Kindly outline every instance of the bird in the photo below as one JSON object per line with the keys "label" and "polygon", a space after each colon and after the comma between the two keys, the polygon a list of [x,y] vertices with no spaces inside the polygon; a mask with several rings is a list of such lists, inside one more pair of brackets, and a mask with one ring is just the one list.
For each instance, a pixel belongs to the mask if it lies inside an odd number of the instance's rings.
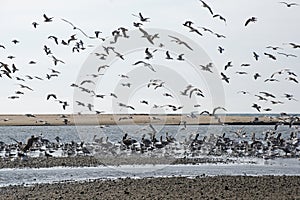
{"label": "bird", "polygon": [[214,116],[217,110],[220,110],[227,111],[224,107],[218,106],[217,108],[216,106],[213,110],[212,115]]}
{"label": "bird", "polygon": [[0,45],[0,48],[6,49],[4,45]]}
{"label": "bird", "polygon": [[185,21],[185,24],[184,22],[183,26],[190,27],[193,25],[191,24],[195,24],[193,22],[188,20],[189,21]]}
{"label": "bird", "polygon": [[213,18],[217,18],[216,17],[225,22],[225,26],[226,24],[226,19],[222,16],[219,14],[215,14],[214,13]]}
{"label": "bird", "polygon": [[65,64],[65,62],[56,58],[56,57],[52,55],[52,57],[55,67],[58,63],[59,62]]}
{"label": "bird", "polygon": [[259,104],[253,103],[252,107],[256,109],[257,111],[262,112],[260,111],[261,107],[262,106],[257,105]]}
{"label": "bird", "polygon": [[230,78],[226,76],[223,72],[221,72],[222,80],[227,81],[225,82],[229,83],[229,80]]}
{"label": "bird", "polygon": [[131,110],[135,110],[136,109],[132,106],[127,105],[123,103],[119,103],[117,104],[121,107],[130,108]]}
{"label": "bird", "polygon": [[173,59],[170,55],[169,51],[166,51],[166,57],[167,55],[166,59],[170,60]]}
{"label": "bird", "polygon": [[141,22],[149,22],[150,18],[148,17],[143,17],[142,13],[140,11],[138,15],[132,14],[134,16],[139,18]]}
{"label": "bird", "polygon": [[254,79],[257,80],[257,78],[261,77],[262,76],[258,73],[255,73],[254,75]]}
{"label": "bird", "polygon": [[209,73],[213,73],[214,72],[210,69],[213,67],[213,63],[209,62],[211,63],[209,63],[204,66],[205,65],[199,65],[202,67],[201,70],[211,72]]}
{"label": "bird", "polygon": [[300,48],[300,45],[298,44],[292,43],[288,43],[294,48]]}
{"label": "bird", "polygon": [[90,83],[94,85],[95,85],[95,82],[91,80],[84,80],[79,84],[82,85],[86,83]]}
{"label": "bird", "polygon": [[96,37],[89,36],[81,29],[77,27],[71,22],[67,20],[62,18],[61,20],[69,24],[73,27],[74,30],[78,30],[86,37],[90,39],[95,39]]}
{"label": "bird", "polygon": [[197,96],[201,96],[204,97],[203,92],[198,88],[194,88],[190,90],[189,98],[191,98],[193,93],[194,93],[195,91]]}
{"label": "bird", "polygon": [[52,97],[55,99],[57,99],[56,95],[54,94],[48,94],[47,96],[47,100],[48,100]]}
{"label": "bird", "polygon": [[272,94],[267,92],[258,92],[262,94],[263,94],[267,97],[277,98]]}
{"label": "bird", "polygon": [[184,54],[179,54],[177,58],[177,60],[182,61],[186,60],[183,58]]}
{"label": "bird", "polygon": [[225,65],[224,70],[227,70],[229,66],[230,67],[233,67],[232,62],[233,61],[230,61]]}
{"label": "bird", "polygon": [[252,17],[248,19],[247,19],[245,23],[245,27],[246,26],[251,22],[255,23],[257,20],[257,18],[256,17]]}
{"label": "bird", "polygon": [[212,16],[213,14],[213,12],[210,6],[202,0],[199,1],[201,2],[203,7],[208,9]]}
{"label": "bird", "polygon": [[287,57],[297,57],[297,56],[293,54],[289,54],[281,52],[277,52],[278,54],[283,55]]}
{"label": "bird", "polygon": [[174,39],[170,41],[172,42],[176,42],[177,44],[186,46],[187,48],[193,51],[193,50],[188,44],[177,37],[168,35],[171,39],[172,38]]}
{"label": "bird", "polygon": [[147,39],[152,45],[154,45],[154,41],[153,43],[154,38],[157,38],[159,36],[157,34],[153,35],[150,35],[148,32],[141,28],[138,29],[143,33],[143,36],[142,37]]}
{"label": "bird", "polygon": [[223,53],[225,49],[223,47],[219,46],[218,47],[218,51],[221,53]]}
{"label": "bird", "polygon": [[58,45],[58,38],[55,36],[48,36],[48,39],[53,39],[56,44]]}
{"label": "bird", "polygon": [[142,64],[146,67],[148,67],[151,71],[156,72],[155,70],[151,64],[143,61],[138,61],[136,62],[132,65],[137,65]]}
{"label": "bird", "polygon": [[263,54],[274,60],[276,60],[276,57],[273,55],[269,53],[265,53]]}
{"label": "bird", "polygon": [[256,61],[258,61],[259,55],[255,52],[253,52],[253,55]]}
{"label": "bird", "polygon": [[14,43],[15,44],[20,43],[18,40],[15,39],[11,41]]}
{"label": "bird", "polygon": [[280,2],[278,3],[284,4],[288,7],[297,6],[300,4],[294,3]]}
{"label": "bird", "polygon": [[45,14],[43,14],[44,20],[44,22],[52,22],[53,18],[54,17],[47,17],[47,15]]}
{"label": "bird", "polygon": [[149,48],[146,48],[145,51],[146,56],[145,59],[149,59],[153,58],[153,53],[157,51],[157,49],[156,49],[151,52],[150,53]]}
{"label": "bird", "polygon": [[40,25],[36,22],[32,22],[33,27],[36,28],[38,27],[36,26]]}
{"label": "bird", "polygon": [[12,73],[16,73],[15,72],[20,70],[16,68],[15,64],[12,64]]}
{"label": "bird", "polygon": [[21,84],[19,84],[20,87],[26,89],[33,91],[33,89],[28,86]]}

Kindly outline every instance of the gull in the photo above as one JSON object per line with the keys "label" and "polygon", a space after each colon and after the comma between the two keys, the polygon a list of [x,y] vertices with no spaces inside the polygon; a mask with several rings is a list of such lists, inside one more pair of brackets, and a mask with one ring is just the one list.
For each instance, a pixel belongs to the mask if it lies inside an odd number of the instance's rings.
{"label": "gull", "polygon": [[220,14],[216,14],[212,16],[214,17],[212,18],[216,18],[216,17],[225,22],[225,26],[226,24],[226,19],[222,16]]}
{"label": "gull", "polygon": [[224,70],[227,70],[228,67],[233,67],[232,62],[233,61],[230,61],[225,65]]}
{"label": "gull", "polygon": [[10,59],[14,59],[16,57],[13,56],[9,56],[6,58]]}
{"label": "gull", "polygon": [[297,77],[297,76],[294,72],[288,71],[287,70],[288,75]]}
{"label": "gull", "polygon": [[89,103],[88,104],[87,106],[90,111],[92,111],[92,107],[93,107],[95,106]]}
{"label": "gull", "polygon": [[190,27],[192,26],[193,22],[191,21],[185,21],[185,24],[184,22],[183,26]]}
{"label": "gull", "polygon": [[169,51],[166,51],[166,55],[167,57],[165,58],[170,60],[171,59],[174,59],[170,56]]}
{"label": "gull", "polygon": [[167,93],[164,93],[163,96],[174,98],[171,94]]}
{"label": "gull", "polygon": [[139,27],[143,25],[142,23],[137,22],[133,22],[133,24],[135,27]]}
{"label": "gull", "polygon": [[248,19],[247,19],[245,23],[245,27],[246,26],[251,22],[255,23],[257,20],[257,18],[256,17],[252,17]]}
{"label": "gull", "polygon": [[193,51],[193,49],[185,42],[176,37],[168,35],[170,37],[174,39],[175,40],[171,40],[171,42],[175,42],[180,45],[184,45],[189,49]]}
{"label": "gull", "polygon": [[115,47],[110,46],[104,47],[106,46],[102,46],[107,55],[109,55],[109,52],[110,50],[113,51],[115,50]]}
{"label": "gull", "polygon": [[291,43],[287,43],[289,44],[294,48],[300,48],[300,45],[299,44]]}
{"label": "gull", "polygon": [[210,113],[209,112],[205,110],[206,111],[202,111],[202,112],[198,114],[200,115],[204,115],[205,114],[210,115]]}
{"label": "gull", "polygon": [[29,64],[36,64],[36,62],[34,61],[30,61]]}
{"label": "gull", "polygon": [[122,86],[130,88],[131,84],[132,83],[121,83]]}
{"label": "gull", "polygon": [[249,74],[246,72],[242,71],[238,71],[235,73],[242,75]]}
{"label": "gull", "polygon": [[202,0],[199,1],[201,2],[203,7],[208,9],[211,14],[212,16],[213,14],[213,12],[210,6],[207,6],[209,5]]}
{"label": "gull", "polygon": [[85,106],[85,104],[79,101],[76,101],[77,105],[80,106]]}
{"label": "gull", "polygon": [[180,95],[188,96],[187,92],[193,87],[192,85],[188,85],[185,90],[180,92],[182,94]]}
{"label": "gull", "polygon": [[19,94],[23,95],[25,93],[20,91],[15,91],[15,94]]}
{"label": "gull", "polygon": [[116,94],[112,93],[110,93],[110,97],[111,96],[115,98],[118,98]]}
{"label": "gull", "polygon": [[47,55],[52,54],[51,49],[45,45],[44,46],[44,50],[46,54]]}
{"label": "gull", "polygon": [[297,6],[300,4],[294,3],[280,2],[278,3],[284,4],[288,7]]}
{"label": "gull", "polygon": [[257,105],[259,104],[253,103],[252,107],[256,109],[256,110],[260,112],[261,106]]}
{"label": "gull", "polygon": [[262,94],[263,94],[267,97],[277,98],[272,94],[267,92],[258,92]]}
{"label": "gull", "polygon": [[30,80],[34,79],[33,78],[33,77],[29,75],[25,75],[25,77],[26,77]]}
{"label": "gull", "polygon": [[274,46],[276,47],[272,46],[268,46],[265,48],[270,48],[270,49],[274,50],[283,49],[280,47]]}
{"label": "gull", "polygon": [[265,79],[264,82],[276,82],[274,81],[279,82],[279,80],[272,78],[267,78],[269,79]]}
{"label": "gull", "polygon": [[135,108],[131,106],[127,105],[123,103],[119,103],[117,104],[121,107],[129,108],[133,110],[135,110]]}
{"label": "gull", "polygon": [[271,101],[272,104],[285,104],[283,102],[279,101]]}
{"label": "gull", "polygon": [[40,77],[36,76],[33,77],[39,80],[44,80]]}
{"label": "gull", "polygon": [[223,47],[219,46],[218,47],[218,51],[221,53],[223,53],[225,49]]}
{"label": "gull", "polygon": [[143,29],[141,28],[138,29],[144,34],[142,37],[146,38],[150,43],[154,45],[153,39],[158,36],[151,35]]}
{"label": "gull", "polygon": [[101,65],[103,66],[99,66],[97,71],[99,72],[101,69],[104,69],[109,67],[109,65]]}
{"label": "gull", "polygon": [[142,13],[140,11],[138,15],[132,14],[134,16],[139,18],[141,22],[149,22],[150,18],[148,17],[143,17]]}
{"label": "gull", "polygon": [[27,86],[22,84],[17,84],[22,88],[27,89],[33,91],[33,89]]}
{"label": "gull", "polygon": [[125,78],[128,79],[129,77],[129,76],[122,74],[117,75],[121,77],[121,78]]}
{"label": "gull", "polygon": [[255,52],[253,52],[253,55],[256,61],[258,61],[259,55]]}
{"label": "gull", "polygon": [[4,45],[0,45],[0,49],[1,48],[5,49],[5,46]]}
{"label": "gull", "polygon": [[123,55],[120,53],[116,51],[113,52],[117,55],[115,56],[118,57],[122,59],[123,61],[124,59],[124,55]]}
{"label": "gull", "polygon": [[82,85],[86,83],[90,83],[95,85],[95,82],[91,80],[84,80],[79,84]]}
{"label": "gull", "polygon": [[7,98],[12,99],[16,99],[21,97],[18,96],[10,96]]}
{"label": "gull", "polygon": [[184,54],[180,54],[180,56],[179,54],[177,60],[182,61],[186,60],[183,58]]}
{"label": "gull", "polygon": [[221,34],[215,33],[213,34],[217,36],[217,38],[226,38],[226,36]]}
{"label": "gull", "polygon": [[58,75],[56,74],[49,74],[51,75],[47,74],[46,73],[46,77],[49,81],[51,78],[52,77],[58,77]]}
{"label": "gull", "polygon": [[47,17],[46,14],[43,14],[44,20],[44,22],[52,22],[53,17]]}
{"label": "gull", "polygon": [[286,69],[284,69],[273,73],[271,76],[272,79],[276,74],[282,75],[280,74],[282,74],[286,71],[288,70]]}
{"label": "gull", "polygon": [[49,36],[48,39],[53,39],[56,44],[58,45],[58,38],[55,36]]}
{"label": "gull", "polygon": [[298,100],[294,98],[294,95],[285,93],[284,96],[286,98],[289,100],[293,100],[298,101]]}
{"label": "gull", "polygon": [[245,95],[246,94],[251,94],[247,91],[240,90],[242,91],[238,91],[237,93],[241,93]]}
{"label": "gull", "polygon": [[36,22],[32,22],[33,27],[36,28],[38,27],[36,26],[40,25]]}
{"label": "gull", "polygon": [[241,67],[249,67],[251,65],[248,63],[245,63],[241,64]]}
{"label": "gull", "polygon": [[96,94],[98,95],[93,95],[98,98],[102,98],[102,99],[106,96],[102,94]]}
{"label": "gull", "polygon": [[267,53],[265,53],[263,54],[274,60],[276,60],[276,57],[274,55]]}
{"label": "gull", "polygon": [[211,30],[205,27],[199,27],[197,28],[202,28],[203,30],[203,31],[212,33],[213,34],[215,33]]}
{"label": "gull", "polygon": [[148,101],[143,100],[139,102],[142,104],[144,104],[148,105]]}
{"label": "gull", "polygon": [[146,48],[145,51],[146,56],[145,59],[149,59],[153,58],[153,53],[157,51],[157,49],[156,49],[151,52],[150,53],[149,48]]}
{"label": "gull", "polygon": [[122,33],[123,37],[128,38],[130,37],[125,33],[129,30],[123,27],[119,27],[118,30],[120,30]]}
{"label": "gull", "polygon": [[56,70],[49,68],[53,74],[54,73],[60,74],[60,72]]}
{"label": "gull", "polygon": [[61,60],[58,59],[52,55],[52,58],[54,62],[55,67],[59,61],[60,62],[64,64],[65,64],[65,62]]}
{"label": "gull", "polygon": [[111,41],[110,44],[115,44],[117,41],[119,37],[121,37],[120,31],[116,30],[115,29],[112,33],[112,36],[114,36],[114,41]]}
{"label": "gull", "polygon": [[19,77],[17,77],[15,78],[19,81],[21,81],[25,82],[25,80]]}
{"label": "gull", "polygon": [[210,69],[213,67],[213,63],[209,62],[211,63],[209,63],[204,66],[205,65],[199,65],[202,67],[201,70],[206,71],[213,73],[214,72]]}
{"label": "gull", "polygon": [[15,44],[19,43],[19,41],[15,39],[11,41]]}
{"label": "gull", "polygon": [[260,101],[265,101],[269,100],[259,95],[253,95],[259,98],[257,99]]}
{"label": "gull", "polygon": [[189,29],[190,27],[190,31],[188,32],[194,32],[201,36],[203,36],[202,33],[199,32],[199,30],[191,26],[188,26]]}
{"label": "gull", "polygon": [[219,107],[221,106],[214,108],[212,113],[213,117],[218,109],[219,110],[228,111],[223,107]]}
{"label": "gull", "polygon": [[289,54],[281,52],[277,52],[278,54],[283,55],[287,57],[297,57],[297,56],[293,54]]}
{"label": "gull", "polygon": [[147,63],[143,61],[138,61],[133,64],[134,65],[142,64],[146,67],[147,67],[154,72],[156,72],[153,67],[150,63]]}
{"label": "gull", "polygon": [[257,78],[261,77],[262,76],[258,73],[255,73],[254,75],[254,79],[257,80]]}
{"label": "gull", "polygon": [[298,80],[296,78],[292,77],[288,77],[288,78],[285,79],[291,81],[292,81],[296,83],[298,83]]}
{"label": "gull", "polygon": [[227,81],[225,82],[229,83],[229,79],[231,79],[225,75],[225,74],[221,72],[222,80]]}
{"label": "gull", "polygon": [[196,92],[196,95],[199,96],[200,96],[204,97],[203,92],[198,88],[194,88],[190,91],[189,98],[193,97],[192,96],[193,92]]}
{"label": "gull", "polygon": [[52,98],[57,99],[56,95],[54,94],[48,94],[47,96],[47,100],[51,99],[50,98],[50,97],[54,97]]}
{"label": "gull", "polygon": [[91,39],[95,39],[97,37],[92,37],[87,35],[84,31],[77,27],[72,23],[69,21],[65,19],[60,19],[67,23],[71,25],[72,26],[74,30],[78,30],[86,37]]}

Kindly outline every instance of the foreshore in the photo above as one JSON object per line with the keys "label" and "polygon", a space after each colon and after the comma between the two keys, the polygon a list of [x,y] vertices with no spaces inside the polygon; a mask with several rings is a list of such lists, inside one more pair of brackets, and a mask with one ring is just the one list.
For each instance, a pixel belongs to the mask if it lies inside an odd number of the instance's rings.
{"label": "foreshore", "polygon": [[102,125],[143,124],[155,124],[178,125],[184,122],[189,125],[202,125],[217,124],[240,125],[252,125],[267,124],[271,125],[275,124],[280,121],[278,118],[272,118],[265,116],[261,116],[255,117],[253,116],[221,115],[217,117],[208,115],[199,115],[192,117],[188,115],[175,115],[131,114],[102,114],[98,115],[90,114],[40,114],[34,115],[31,114],[27,115],[0,115],[0,126],[36,126],[47,125],[51,126],[66,125]]}
{"label": "foreshore", "polygon": [[0,199],[88,199],[178,199],[275,199],[300,199],[300,176],[220,176],[210,177],[203,175],[193,178],[181,177],[159,178],[152,178],[132,179],[128,178],[113,180],[94,180],[83,182],[69,182],[50,184],[43,184],[24,187],[25,186],[11,186],[0,189]]}

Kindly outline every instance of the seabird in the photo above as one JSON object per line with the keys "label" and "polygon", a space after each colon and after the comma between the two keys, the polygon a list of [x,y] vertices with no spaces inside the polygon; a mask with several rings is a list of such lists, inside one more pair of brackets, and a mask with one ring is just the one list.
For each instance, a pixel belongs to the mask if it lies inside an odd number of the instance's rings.
{"label": "seabird", "polygon": [[172,42],[176,42],[177,44],[186,46],[187,48],[193,51],[193,49],[185,42],[176,37],[168,35],[170,37],[174,39],[170,41]]}
{"label": "seabird", "polygon": [[257,20],[257,18],[256,17],[252,17],[248,19],[247,19],[245,23],[245,27],[246,26],[251,22],[255,23]]}
{"label": "seabird", "polygon": [[45,13],[43,16],[44,18],[44,22],[52,22],[53,17],[47,17]]}
{"label": "seabird", "polygon": [[229,80],[230,78],[226,76],[223,72],[221,72],[222,80],[227,81],[225,82],[229,83]]}
{"label": "seabird", "polygon": [[143,61],[138,61],[136,62],[132,65],[137,65],[142,64],[146,67],[147,67],[154,72],[156,72],[152,65],[149,63],[147,63]]}

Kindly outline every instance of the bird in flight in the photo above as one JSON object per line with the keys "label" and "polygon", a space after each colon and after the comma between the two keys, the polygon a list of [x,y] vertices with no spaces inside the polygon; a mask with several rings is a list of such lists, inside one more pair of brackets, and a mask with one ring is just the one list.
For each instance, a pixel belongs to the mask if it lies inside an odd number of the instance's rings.
{"label": "bird in flight", "polygon": [[44,22],[52,22],[53,17],[47,17],[47,15],[45,14],[43,15],[44,19]]}
{"label": "bird in flight", "polygon": [[49,100],[52,96],[52,98],[57,99],[56,95],[54,94],[48,94],[47,96],[47,100]]}
{"label": "bird in flight", "polygon": [[138,61],[132,65],[137,65],[142,64],[146,67],[147,67],[154,72],[156,72],[152,65],[149,63],[147,63],[143,61]]}
{"label": "bird in flight", "polygon": [[203,7],[208,9],[212,16],[213,14],[213,12],[210,6],[202,0],[199,1],[201,2]]}
{"label": "bird in flight", "polygon": [[246,26],[251,22],[255,23],[257,20],[257,18],[256,17],[252,17],[248,19],[247,19],[245,23],[245,27]]}
{"label": "bird in flight", "polygon": [[175,40],[171,40],[171,42],[175,42],[180,45],[184,45],[189,49],[193,51],[193,49],[185,42],[176,37],[168,35],[170,37],[174,39]]}
{"label": "bird in flight", "polygon": [[278,3],[284,4],[288,7],[297,6],[300,4],[294,3],[280,2]]}
{"label": "bird in flight", "polygon": [[140,11],[138,15],[134,14],[131,14],[134,16],[139,18],[141,22],[149,22],[150,18],[148,17],[143,17],[142,13]]}
{"label": "bird in flight", "polygon": [[230,78],[226,76],[223,72],[221,72],[222,80],[227,81],[225,82],[229,83],[229,80]]}

